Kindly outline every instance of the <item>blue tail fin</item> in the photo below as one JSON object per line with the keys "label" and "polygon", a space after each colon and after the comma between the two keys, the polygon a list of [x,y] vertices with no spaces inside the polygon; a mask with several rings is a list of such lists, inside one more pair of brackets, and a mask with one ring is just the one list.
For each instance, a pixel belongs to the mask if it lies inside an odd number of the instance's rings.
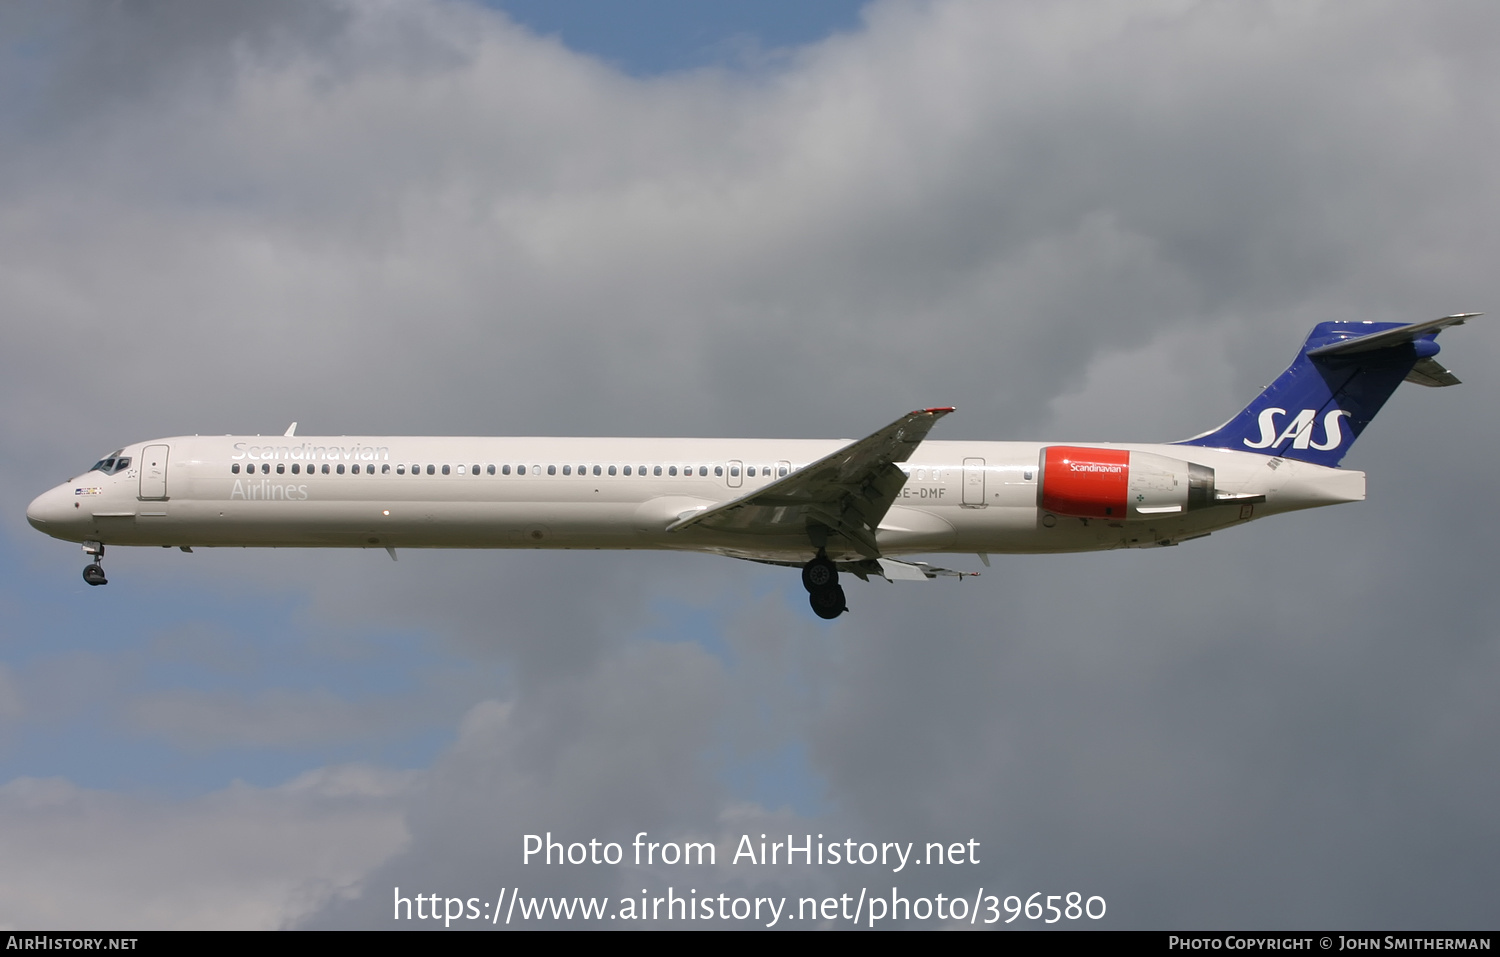
{"label": "blue tail fin", "polygon": [[1292,365],[1241,412],[1218,429],[1175,444],[1253,451],[1331,467],[1338,465],[1354,441],[1403,380],[1434,386],[1456,385],[1460,381],[1433,359],[1440,349],[1434,339],[1441,330],[1480,314],[1466,313],[1421,323],[1323,322],[1314,328]]}

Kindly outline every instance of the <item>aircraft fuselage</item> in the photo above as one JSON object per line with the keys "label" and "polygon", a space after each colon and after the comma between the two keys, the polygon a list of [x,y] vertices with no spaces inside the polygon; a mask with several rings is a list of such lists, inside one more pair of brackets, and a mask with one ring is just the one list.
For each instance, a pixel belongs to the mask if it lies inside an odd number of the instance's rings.
{"label": "aircraft fuselage", "polygon": [[[33,526],[58,539],[119,545],[422,548],[678,549],[799,563],[815,554],[803,527],[667,528],[682,517],[761,488],[849,444],[849,440],[413,437],[179,436],[132,445],[115,453],[132,461],[114,474],[93,470],[43,493],[27,511]],[[1214,471],[1217,493],[1234,497],[1196,510],[1103,516],[1057,514],[1041,503],[1042,451],[1059,443],[926,441],[901,468],[907,477],[874,535],[882,554],[1062,552],[1173,543],[1265,515],[1364,498],[1364,473],[1227,450],[1192,448],[1191,460]],[[1185,459],[1182,446],[1086,443],[1090,450],[1131,450],[1173,460]],[[837,536],[826,545],[835,562],[865,557]]]}

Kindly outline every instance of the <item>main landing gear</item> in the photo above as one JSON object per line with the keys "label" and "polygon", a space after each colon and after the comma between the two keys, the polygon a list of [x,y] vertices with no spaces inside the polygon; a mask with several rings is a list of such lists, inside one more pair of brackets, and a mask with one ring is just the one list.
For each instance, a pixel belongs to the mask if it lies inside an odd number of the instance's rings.
{"label": "main landing gear", "polygon": [[85,553],[95,558],[93,562],[86,566],[82,574],[85,581],[91,586],[95,586],[107,584],[107,579],[101,564],[104,553],[104,544],[99,542],[85,542],[82,547]]}
{"label": "main landing gear", "polygon": [[809,602],[814,612],[821,618],[829,620],[835,619],[848,610],[843,589],[838,583],[838,568],[820,549],[818,556],[802,567],[802,581],[809,594]]}

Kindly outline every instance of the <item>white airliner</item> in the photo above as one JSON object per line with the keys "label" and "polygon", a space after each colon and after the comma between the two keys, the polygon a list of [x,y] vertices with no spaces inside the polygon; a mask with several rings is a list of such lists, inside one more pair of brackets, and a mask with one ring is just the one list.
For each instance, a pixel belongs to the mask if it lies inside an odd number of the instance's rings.
{"label": "white airliner", "polygon": [[894,580],[966,575],[897,556],[939,553],[1038,553],[1171,545],[1267,515],[1365,498],[1365,474],[1335,466],[1402,380],[1435,387],[1459,383],[1435,358],[1437,333],[1479,314],[1467,313],[1415,324],[1328,322],[1317,325],[1289,369],[1225,426],[1181,442],[1153,445],[924,441],[949,408],[915,410],[860,441],[658,438],[300,437],[291,426],[283,436],[187,436],[153,440],[117,449],[82,475],[39,495],[26,510],[31,525],[56,538],[80,543],[94,560],[83,571],[89,585],[105,585],[104,545],[385,548],[474,548],[670,549],[698,551],[799,568],[814,612],[831,620],[847,610],[839,572]]}

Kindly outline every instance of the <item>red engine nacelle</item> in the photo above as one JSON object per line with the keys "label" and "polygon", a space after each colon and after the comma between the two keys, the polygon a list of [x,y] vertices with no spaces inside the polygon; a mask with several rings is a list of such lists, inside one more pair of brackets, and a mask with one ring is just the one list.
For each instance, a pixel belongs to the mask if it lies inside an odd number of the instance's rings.
{"label": "red engine nacelle", "polygon": [[1214,469],[1150,453],[1123,449],[1053,446],[1041,450],[1041,480],[1038,487],[1038,504],[1042,510],[1060,515],[1117,520],[1142,519],[1204,507],[1215,503]]}

